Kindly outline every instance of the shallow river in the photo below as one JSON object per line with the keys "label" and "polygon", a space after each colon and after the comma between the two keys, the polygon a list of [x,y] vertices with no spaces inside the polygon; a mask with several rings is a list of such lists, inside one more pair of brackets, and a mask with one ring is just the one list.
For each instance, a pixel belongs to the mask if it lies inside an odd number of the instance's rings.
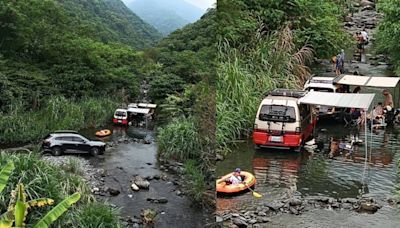
{"label": "shallow river", "polygon": [[[217,210],[221,212],[227,210],[240,210],[279,198],[282,194],[299,192],[304,196],[315,196],[319,195],[337,198],[368,196],[380,201],[385,201],[393,196],[397,179],[396,174],[397,170],[396,161],[400,158],[399,147],[397,143],[400,133],[398,129],[390,129],[373,132],[372,150],[368,154],[368,162],[365,170],[365,151],[363,145],[356,146],[353,153],[347,157],[345,152],[336,154],[333,159],[329,159],[330,143],[331,138],[339,139],[348,136],[352,133],[358,133],[357,129],[346,128],[342,125],[335,123],[320,123],[318,126],[316,140],[319,145],[319,149],[312,152],[304,150],[300,153],[274,149],[267,149],[255,150],[252,142],[239,143],[231,156],[217,165],[217,177],[233,171],[237,167],[254,173],[258,181],[255,190],[265,196],[261,199],[255,198],[249,193],[230,198],[217,198]],[[270,225],[275,225],[279,227],[295,226],[310,227],[356,226],[367,225],[367,227],[375,223],[379,223],[381,227],[400,227],[400,223],[397,222],[398,215],[396,209],[389,206],[386,206],[373,215],[360,214],[353,212],[343,211],[317,210],[307,212],[300,216],[287,215],[277,216]],[[364,139],[364,134],[362,130],[359,134],[360,139]],[[368,141],[371,136],[368,132]]]}
{"label": "shallow river", "polygon": [[[106,150],[105,154],[96,158],[89,157],[90,161],[95,167],[105,169],[109,175],[104,177],[106,186],[116,188],[122,192],[117,196],[106,196],[101,198],[121,208],[121,215],[133,217],[139,215],[143,209],[152,209],[158,212],[155,221],[155,227],[202,227],[211,220],[211,215],[206,215],[204,211],[198,208],[192,206],[191,200],[185,196],[178,196],[175,192],[181,188],[174,184],[176,177],[159,169],[159,165],[156,158],[157,152],[157,147],[155,143],[148,144],[129,142],[121,142],[132,137],[137,138],[153,138],[153,132],[131,127],[129,128],[110,126],[108,127],[114,131],[112,135],[101,140],[107,141],[120,141],[117,145]],[[156,175],[163,176],[167,176],[167,180],[151,180],[149,190],[141,190],[137,192],[132,191],[130,185],[134,175],[139,175],[143,177]],[[165,197],[169,202],[165,204],[156,204],[145,200],[148,198],[160,198]],[[84,135],[93,138],[95,129],[87,129],[80,132]]]}

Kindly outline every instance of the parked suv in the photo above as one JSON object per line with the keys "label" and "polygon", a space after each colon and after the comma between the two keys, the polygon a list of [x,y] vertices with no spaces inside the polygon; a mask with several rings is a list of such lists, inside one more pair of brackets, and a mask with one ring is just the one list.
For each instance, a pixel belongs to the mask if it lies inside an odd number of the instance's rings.
{"label": "parked suv", "polygon": [[65,153],[79,153],[83,152],[90,153],[94,156],[104,153],[106,144],[102,142],[98,141],[92,141],[82,136],[76,132],[72,131],[57,131],[50,134],[43,140],[42,147],[43,151],[49,151],[55,156],[59,156]]}

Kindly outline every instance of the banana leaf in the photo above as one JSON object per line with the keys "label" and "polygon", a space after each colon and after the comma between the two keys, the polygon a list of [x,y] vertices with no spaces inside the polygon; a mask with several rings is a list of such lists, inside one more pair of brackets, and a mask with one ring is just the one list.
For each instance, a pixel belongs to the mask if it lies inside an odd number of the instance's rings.
{"label": "banana leaf", "polygon": [[34,227],[35,228],[47,228],[55,221],[66,211],[75,203],[79,200],[81,196],[80,193],[74,193],[74,194],[65,199],[45,215]]}
{"label": "banana leaf", "polygon": [[7,182],[11,174],[14,169],[14,163],[12,162],[8,162],[5,167],[1,169],[0,174],[0,193],[1,193],[7,184]]}

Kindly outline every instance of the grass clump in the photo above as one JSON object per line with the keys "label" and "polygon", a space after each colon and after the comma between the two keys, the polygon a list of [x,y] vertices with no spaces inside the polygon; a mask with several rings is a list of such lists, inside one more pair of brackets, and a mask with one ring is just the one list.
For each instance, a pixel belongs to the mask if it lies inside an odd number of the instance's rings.
{"label": "grass clump", "polygon": [[185,164],[185,176],[189,183],[190,187],[188,190],[188,194],[197,202],[203,202],[204,200],[205,193],[207,189],[207,183],[205,179],[205,176],[197,163],[193,160],[188,160]]}
{"label": "grass clump", "polygon": [[[63,215],[54,223],[54,227],[99,227],[96,224],[115,224],[103,227],[117,227],[118,221],[117,211],[107,212],[105,210],[106,206],[99,203],[94,204],[95,199],[91,193],[90,188],[82,177],[78,167],[78,163],[75,159],[67,162],[69,168],[65,169],[54,165],[41,159],[39,154],[33,152],[26,154],[13,154],[2,151],[0,154],[0,166],[7,164],[7,162],[12,161],[15,168],[9,179],[6,187],[0,195],[0,214],[6,211],[8,206],[6,202],[9,202],[12,190],[20,183],[24,183],[26,195],[27,199],[46,198],[52,198],[57,204],[73,193],[78,192],[81,194],[81,200],[73,207]],[[82,218],[75,216],[87,214],[87,205],[92,205],[95,209],[99,208],[95,214],[99,215],[98,219],[94,221],[96,225],[92,226],[89,219],[80,225],[75,224]],[[26,222],[28,224],[41,218],[52,208],[43,207],[36,210],[32,210],[28,215]],[[113,222],[111,223],[111,218],[113,218]]]}
{"label": "grass clump", "polygon": [[182,118],[184,117],[175,119],[170,123],[159,130],[158,138],[160,155],[165,158],[177,160],[181,161],[185,161],[189,159],[195,159],[200,157],[202,149],[200,139],[197,128],[194,122],[191,118]]}
{"label": "grass clump", "polygon": [[10,111],[6,113],[0,113],[0,129],[5,129],[0,132],[0,143],[8,143],[27,142],[37,140],[54,130],[63,129],[78,129],[102,124],[109,121],[113,112],[116,107],[116,103],[110,99],[104,98],[86,98],[76,101],[64,98],[65,97],[56,96],[50,98],[43,107],[35,110],[26,111],[24,103],[14,103],[11,107]]}
{"label": "grass clump", "polygon": [[113,228],[117,228],[121,227],[119,217],[119,213],[118,209],[114,209],[110,206],[106,204],[97,202],[92,202],[81,207],[80,210],[73,214],[76,219],[74,221],[74,227],[78,227]]}

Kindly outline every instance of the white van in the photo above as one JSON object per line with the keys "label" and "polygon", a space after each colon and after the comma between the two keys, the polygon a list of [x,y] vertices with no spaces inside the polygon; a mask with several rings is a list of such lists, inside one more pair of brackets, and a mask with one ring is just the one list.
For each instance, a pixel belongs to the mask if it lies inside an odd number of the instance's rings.
{"label": "white van", "polygon": [[295,149],[299,149],[302,145],[312,134],[316,123],[316,119],[312,112],[311,107],[305,104],[299,104],[299,99],[305,95],[307,91],[292,90],[284,89],[276,89],[263,99],[258,110],[255,121],[253,135],[253,141],[256,146],[273,147],[283,147]]}

